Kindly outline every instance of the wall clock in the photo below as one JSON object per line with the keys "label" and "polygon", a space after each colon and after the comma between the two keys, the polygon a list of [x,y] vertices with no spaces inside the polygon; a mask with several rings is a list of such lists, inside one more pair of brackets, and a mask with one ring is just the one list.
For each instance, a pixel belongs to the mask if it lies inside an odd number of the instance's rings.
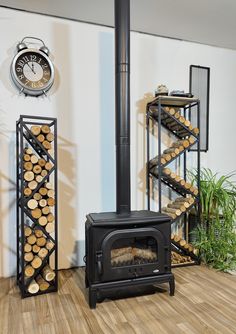
{"label": "wall clock", "polygon": [[[13,59],[10,70],[13,81],[17,88],[26,95],[37,96],[44,94],[50,89],[54,81],[54,67],[52,62],[49,57],[49,50],[41,39],[33,37],[25,37],[17,46],[17,53]],[[39,49],[32,48],[28,48],[25,41],[27,39],[35,39],[39,41],[43,44]]]}

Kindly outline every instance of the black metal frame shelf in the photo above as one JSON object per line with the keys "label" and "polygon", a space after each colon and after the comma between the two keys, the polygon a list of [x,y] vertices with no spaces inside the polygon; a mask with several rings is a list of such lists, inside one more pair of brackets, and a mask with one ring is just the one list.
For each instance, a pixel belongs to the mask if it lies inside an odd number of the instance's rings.
{"label": "black metal frame shelf", "polygon": [[191,256],[191,257],[195,262],[199,262],[199,259],[197,255],[196,255],[192,252],[191,252],[187,249],[183,247],[178,243],[177,243],[173,240],[171,241],[172,247],[172,249],[174,249],[181,252],[185,255]]}
{"label": "black metal frame shelf", "polygon": [[[191,191],[187,189],[182,186],[177,182],[164,174],[161,177],[162,182],[179,194],[182,196],[188,195],[192,195],[194,197],[198,198],[198,195],[194,195]],[[158,176],[154,175],[151,170],[150,174],[153,178],[158,179]]]}
{"label": "black metal frame shelf", "polygon": [[[58,291],[58,226],[57,187],[57,122],[56,118],[21,115],[16,124],[16,158],[17,162],[16,175],[17,191],[16,195],[17,199],[17,255],[17,283],[20,289],[22,298]],[[53,236],[47,232],[45,228],[38,223],[38,220],[33,217],[30,210],[28,209],[27,204],[45,183],[45,182],[53,181],[55,196],[55,205],[53,210],[55,229]],[[28,263],[24,260],[25,252],[24,248],[25,242],[24,228],[29,225],[33,231],[35,228],[42,231],[45,238],[53,242],[53,247],[48,250],[48,254],[43,258],[40,267],[35,269],[33,276],[29,277],[25,277],[25,267]],[[53,166],[38,184],[37,186],[28,197],[25,197],[24,192],[25,183],[24,176],[24,154],[25,148],[31,148],[34,154],[48,162],[52,162]],[[54,134],[53,149],[54,156],[52,157],[37,138],[31,133],[29,126],[33,125],[39,125],[37,126],[48,125],[52,129]],[[49,287],[44,291],[39,291],[34,294],[27,291],[30,284],[41,272],[44,267],[49,264],[52,267],[55,273],[55,277],[53,281],[49,282]]]}
{"label": "black metal frame shelf", "polygon": [[[161,111],[161,118],[160,116],[162,126],[167,130],[171,132],[180,139],[183,139],[188,136],[194,136],[197,140],[199,136],[192,131],[186,126],[182,123],[173,115],[170,115],[162,106]],[[159,119],[159,115],[158,111],[153,112],[151,107],[148,112],[149,113],[149,117],[153,119],[154,119],[157,123]],[[184,108],[187,110],[189,108],[188,106]],[[168,125],[173,123],[170,122],[174,122],[174,125]],[[175,129],[176,125],[179,128]],[[195,105],[197,104],[193,104],[191,107]]]}
{"label": "black metal frame shelf", "polygon": [[177,243],[172,240],[171,243],[171,247],[172,251],[176,252],[181,255],[186,256],[190,256],[192,260],[192,261],[180,263],[178,264],[172,264],[171,266],[175,268],[179,267],[183,267],[195,265],[199,265],[200,263],[200,261],[198,257],[193,253],[188,251],[188,250],[181,246]]}
{"label": "black metal frame shelf", "polygon": [[[196,207],[197,217],[198,222],[200,222],[200,202],[199,195],[196,196],[192,193],[173,180],[167,177],[163,172],[163,168],[182,156],[183,158],[183,177],[186,182],[187,166],[187,154],[192,146],[197,147],[197,171],[197,187],[200,192],[200,138],[199,134],[197,135],[172,115],[170,115],[163,107],[172,107],[181,109],[182,116],[186,119],[190,119],[191,110],[194,106],[197,113],[197,126],[200,131],[200,101],[195,98],[190,98],[167,96],[157,96],[154,100],[147,104],[146,111],[146,131],[147,153],[146,181],[147,189],[147,206],[150,211],[150,204],[151,188],[150,183],[152,179],[158,181],[158,197],[159,211],[161,214],[162,204],[162,184],[164,184],[177,193],[182,196],[190,195],[195,198],[195,202],[184,212],[182,214],[171,221],[172,224],[183,218],[184,218],[184,236],[187,241],[189,236],[189,231],[187,227],[187,215],[194,206]],[[195,138],[195,142],[190,145],[169,161],[164,164],[158,163],[153,164],[153,159],[150,159],[150,137],[151,133],[150,128],[150,122],[152,119],[152,126],[158,126],[158,149],[156,155],[160,158],[162,154],[161,143],[162,127],[166,129],[170,133],[177,139],[183,139],[186,137],[192,136]],[[157,168],[157,172],[153,174],[153,168]],[[174,123],[174,126],[168,126],[168,123]],[[175,128],[179,127],[177,131]]]}

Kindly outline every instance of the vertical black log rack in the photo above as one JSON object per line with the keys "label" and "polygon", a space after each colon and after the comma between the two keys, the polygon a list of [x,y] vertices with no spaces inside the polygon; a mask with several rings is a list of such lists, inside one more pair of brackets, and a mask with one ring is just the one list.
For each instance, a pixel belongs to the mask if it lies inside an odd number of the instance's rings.
{"label": "vertical black log rack", "polygon": [[16,158],[17,208],[16,214],[17,222],[17,283],[20,289],[22,298],[28,297],[51,292],[56,292],[58,289],[58,219],[57,208],[58,204],[57,197],[57,120],[53,118],[21,115],[16,124]]}
{"label": "vertical black log rack", "polygon": [[[146,106],[146,127],[147,157],[146,183],[147,189],[147,206],[149,211],[151,204],[151,198],[154,198],[154,185],[157,181],[158,189],[158,209],[160,213],[166,213],[172,217],[172,224],[178,222],[183,218],[183,234],[182,238],[172,239],[172,250],[177,252],[183,256],[189,257],[189,262],[173,266],[191,265],[199,263],[197,254],[193,252],[192,247],[187,248],[189,240],[191,241],[191,237],[190,216],[195,227],[200,221],[200,143],[200,101],[196,98],[167,96],[158,96]],[[196,178],[195,188],[187,179],[187,155],[193,146],[196,150],[190,154],[196,154],[195,166]],[[169,148],[162,150],[162,129],[165,128],[175,142]],[[164,183],[171,191],[172,197],[179,196],[176,201],[168,204],[167,207],[163,207],[163,203]],[[151,142],[150,137],[157,131],[157,155],[151,159],[151,149],[153,146],[153,141]],[[190,117],[192,112],[196,112],[197,126],[194,129],[190,122]],[[175,169],[179,168],[181,177],[177,174],[176,170],[172,171],[169,165],[174,161],[178,163],[173,164]],[[180,202],[187,206],[187,209],[183,207]],[[183,208],[183,212],[178,209]],[[182,247],[180,244],[180,239],[182,242]]]}

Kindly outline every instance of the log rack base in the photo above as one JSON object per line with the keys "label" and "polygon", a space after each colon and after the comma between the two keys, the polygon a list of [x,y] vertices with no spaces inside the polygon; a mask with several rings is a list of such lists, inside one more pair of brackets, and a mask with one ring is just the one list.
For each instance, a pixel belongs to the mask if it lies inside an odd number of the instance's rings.
{"label": "log rack base", "polygon": [[46,294],[56,292],[58,291],[58,288],[55,286],[49,286],[49,288],[47,290],[43,291],[39,291],[35,294],[31,294],[31,293],[25,291],[25,286],[21,284],[20,280],[17,281],[17,285],[18,285],[21,292],[22,299],[27,298],[38,295]]}

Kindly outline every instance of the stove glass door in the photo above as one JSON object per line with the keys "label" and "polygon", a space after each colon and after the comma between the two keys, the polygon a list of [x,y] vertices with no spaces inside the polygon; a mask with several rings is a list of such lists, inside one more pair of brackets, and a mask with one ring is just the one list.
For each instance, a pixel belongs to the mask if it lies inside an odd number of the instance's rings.
{"label": "stove glass door", "polygon": [[165,269],[166,260],[168,255],[169,249],[165,247],[165,238],[162,232],[152,227],[142,227],[144,228],[122,229],[114,230],[107,235],[103,241],[102,244],[100,255],[97,262],[101,280],[106,281],[123,279],[137,277],[141,277],[153,275],[158,275],[165,272],[166,268]]}
{"label": "stove glass door", "polygon": [[111,267],[117,267],[131,265],[136,265],[149,263],[153,263],[157,262],[158,256],[158,251],[157,240],[150,236],[145,237],[135,237],[120,239],[116,240],[113,244],[111,250]]}

